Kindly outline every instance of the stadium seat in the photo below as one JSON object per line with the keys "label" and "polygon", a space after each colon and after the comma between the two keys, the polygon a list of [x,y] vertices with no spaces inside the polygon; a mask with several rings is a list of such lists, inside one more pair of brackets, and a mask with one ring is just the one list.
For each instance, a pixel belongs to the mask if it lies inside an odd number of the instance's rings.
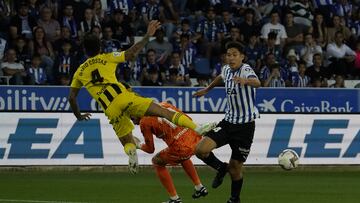
{"label": "stadium seat", "polygon": [[205,75],[209,75],[211,74],[210,63],[209,59],[205,58],[196,58],[194,63],[195,69],[195,71],[199,74]]}

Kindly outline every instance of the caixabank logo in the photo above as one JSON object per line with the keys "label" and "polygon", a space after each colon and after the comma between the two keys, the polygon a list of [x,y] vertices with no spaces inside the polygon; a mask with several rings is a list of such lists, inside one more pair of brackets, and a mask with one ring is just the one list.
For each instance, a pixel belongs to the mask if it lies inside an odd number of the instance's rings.
{"label": "caixabank logo", "polygon": [[351,105],[349,101],[345,101],[341,104],[333,104],[334,102],[326,100],[317,101],[313,101],[303,102],[303,100],[285,99],[280,99],[273,97],[269,99],[262,99],[257,105],[260,112],[289,112],[308,113],[312,112],[323,113],[335,113],[333,112],[349,113],[354,112],[354,106]]}

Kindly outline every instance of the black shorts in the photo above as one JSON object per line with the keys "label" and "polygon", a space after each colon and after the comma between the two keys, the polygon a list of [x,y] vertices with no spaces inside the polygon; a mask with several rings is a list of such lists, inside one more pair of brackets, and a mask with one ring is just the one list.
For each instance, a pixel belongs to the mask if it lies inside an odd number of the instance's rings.
{"label": "black shorts", "polygon": [[245,162],[249,154],[254,135],[255,127],[255,121],[247,123],[241,124],[233,124],[223,120],[216,127],[205,135],[215,141],[217,148],[229,144],[232,150],[231,159],[237,160],[241,162]]}

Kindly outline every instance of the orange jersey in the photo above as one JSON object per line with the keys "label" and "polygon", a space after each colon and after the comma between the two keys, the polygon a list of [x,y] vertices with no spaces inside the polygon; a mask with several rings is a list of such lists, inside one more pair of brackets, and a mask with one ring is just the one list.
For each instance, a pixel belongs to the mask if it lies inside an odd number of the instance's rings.
{"label": "orange jersey", "polygon": [[[154,144],[153,135],[160,139],[164,140],[166,144],[170,147],[174,147],[174,145],[194,145],[202,138],[196,132],[190,129],[182,127],[176,125],[164,118],[158,117],[143,117],[140,121],[140,127],[146,143],[141,146],[141,149],[146,152],[151,153],[154,151]],[[160,105],[174,111],[181,112],[180,110],[173,106],[167,103],[163,102]],[[191,147],[193,146],[188,146]]]}

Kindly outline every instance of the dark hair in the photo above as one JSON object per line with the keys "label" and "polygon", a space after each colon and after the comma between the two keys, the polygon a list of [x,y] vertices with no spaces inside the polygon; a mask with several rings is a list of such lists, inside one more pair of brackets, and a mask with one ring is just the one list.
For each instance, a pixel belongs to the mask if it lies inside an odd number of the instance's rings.
{"label": "dark hair", "polygon": [[190,25],[190,20],[186,18],[185,18],[181,21],[181,25],[186,24]]}
{"label": "dark hair", "polygon": [[238,50],[240,53],[244,54],[243,45],[237,42],[233,41],[229,42],[226,44],[226,50],[231,49],[229,48],[234,48]]}
{"label": "dark hair", "polygon": [[146,55],[151,52],[154,52],[156,55],[156,50],[154,49],[149,49],[146,51]]}
{"label": "dark hair", "polygon": [[270,70],[276,69],[280,69],[280,64],[279,63],[275,63],[270,65]]}
{"label": "dark hair", "polygon": [[37,59],[41,60],[41,55],[37,53],[35,53],[34,55],[33,53],[32,60]]}
{"label": "dark hair", "polygon": [[247,8],[244,13],[246,14],[244,15],[249,14],[255,15],[255,11],[251,8]]}
{"label": "dark hair", "polygon": [[95,34],[91,33],[86,33],[83,40],[83,45],[85,49],[86,54],[91,57],[97,55],[100,51],[100,40]]}

